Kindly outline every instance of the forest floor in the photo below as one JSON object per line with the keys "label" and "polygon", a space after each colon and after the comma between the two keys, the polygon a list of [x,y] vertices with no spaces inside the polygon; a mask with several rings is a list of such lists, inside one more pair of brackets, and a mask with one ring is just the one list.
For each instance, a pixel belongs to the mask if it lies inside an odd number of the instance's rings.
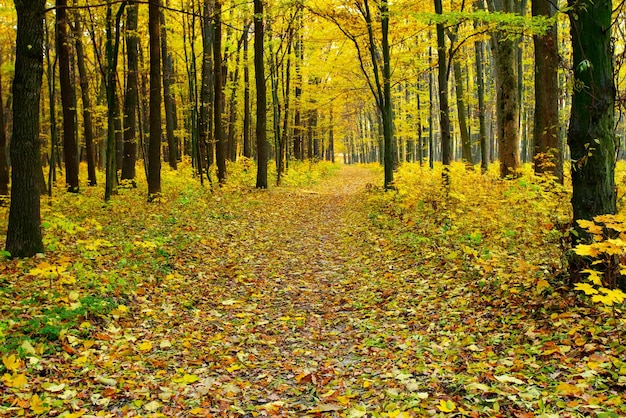
{"label": "forest floor", "polygon": [[535,214],[554,211],[558,194],[520,181],[499,182],[470,173],[452,189],[446,205],[442,200],[437,177],[418,167],[400,177],[398,191],[383,193],[378,186],[381,172],[370,167],[346,166],[302,187],[281,187],[263,191],[234,186],[213,192],[175,178],[159,204],[144,204],[134,189],[125,189],[106,206],[90,191],[43,204],[47,254],[30,260],[7,260],[0,264],[0,334],[3,375],[0,387],[0,415],[13,416],[343,416],[347,417],[470,416],[623,416],[626,412],[623,324],[563,284],[557,219]]}

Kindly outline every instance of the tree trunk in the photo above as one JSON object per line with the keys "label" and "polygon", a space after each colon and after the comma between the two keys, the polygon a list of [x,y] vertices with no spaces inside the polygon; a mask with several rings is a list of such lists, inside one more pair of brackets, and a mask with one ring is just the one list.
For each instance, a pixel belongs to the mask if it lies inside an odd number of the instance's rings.
{"label": "tree trunk", "polygon": [[243,50],[244,58],[243,56],[244,80],[244,97],[243,142],[243,156],[250,159],[252,156],[250,134],[251,118],[250,110],[251,112],[250,97],[250,80],[248,62],[248,53],[249,47],[248,32],[249,26],[246,24],[246,32],[243,39]]}
{"label": "tree trunk", "polygon": [[135,179],[136,173],[135,169],[137,149],[136,129],[137,123],[137,112],[139,101],[138,89],[139,51],[139,38],[136,32],[138,21],[138,4],[129,4],[127,11],[126,32],[126,45],[127,51],[128,71],[126,75],[126,91],[124,97],[124,141],[121,179],[131,181],[132,185],[136,185]]}
{"label": "tree trunk", "polygon": [[121,3],[116,14],[115,22],[113,22],[111,6],[107,5],[106,50],[106,88],[108,113],[106,161],[106,179],[104,200],[108,201],[115,190],[117,186],[117,142],[118,129],[116,120],[119,120],[119,101],[117,97],[117,68],[121,19],[126,3]]}
{"label": "tree trunk", "polygon": [[[9,189],[8,189],[10,177],[9,176],[8,158],[7,151],[7,141],[4,104],[2,99],[3,95],[1,72],[0,73],[0,206],[5,205],[4,196],[9,196]],[[0,57],[0,67],[2,63],[2,57]],[[51,171],[53,168],[51,165]]]}
{"label": "tree trunk", "polygon": [[384,188],[388,189],[393,187],[393,172],[394,168],[393,153],[393,143],[394,139],[393,130],[393,111],[391,99],[391,77],[390,54],[390,47],[388,38],[389,26],[389,13],[387,0],[382,0],[380,5],[382,36],[383,69],[382,73],[383,79],[383,111],[384,147]]}
{"label": "tree trunk", "polygon": [[470,135],[468,130],[465,103],[465,94],[463,84],[463,79],[461,67],[461,64],[458,59],[454,59],[453,66],[455,81],[457,108],[461,140],[462,158],[464,162],[473,168],[473,162],[471,142]]}
{"label": "tree trunk", "polygon": [[208,167],[213,163],[213,157],[212,136],[211,124],[212,112],[213,71],[212,54],[212,31],[210,1],[205,0],[203,5],[202,30],[202,43],[203,47],[202,60],[202,69],[200,95],[199,126],[199,130],[197,150],[198,158],[198,171],[202,177],[202,167],[206,165],[208,174]]}
{"label": "tree trunk", "polygon": [[[448,99],[448,78],[447,57],[445,43],[444,24],[439,22],[436,26],[438,57],[438,83],[440,111],[440,123],[442,150],[442,161],[444,165],[449,165],[452,160],[452,150],[450,124],[449,106]],[[442,0],[434,0],[435,4],[435,10],[438,15],[443,13]]]}
{"label": "tree trunk", "polygon": [[40,192],[37,179],[41,172],[39,136],[39,112],[40,96],[43,73],[43,36],[44,0],[16,0],[17,22],[15,73],[13,81],[13,131],[10,151],[12,167],[12,176],[11,199],[5,249],[14,257],[29,257],[44,250],[40,225]]}
{"label": "tree trunk", "polygon": [[79,191],[78,166],[78,149],[76,139],[76,128],[75,124],[76,110],[74,104],[74,91],[72,79],[70,72],[70,57],[68,31],[67,10],[67,0],[56,0],[56,43],[59,65],[60,90],[63,114],[63,139],[64,161],[66,169],[66,186],[68,191],[76,193]]}
{"label": "tree trunk", "polygon": [[[550,26],[544,35],[533,35],[535,51],[535,93],[534,126],[533,134],[534,140],[534,167],[536,173],[551,173],[559,183],[563,184],[563,151],[561,143],[558,102],[559,98],[558,71],[559,58],[557,32],[557,24]],[[532,0],[532,15],[551,17],[555,14],[557,8],[548,0]]]}
{"label": "tree trunk", "polygon": [[161,26],[160,30],[161,38],[161,55],[163,62],[163,94],[165,115],[166,127],[166,136],[168,147],[168,162],[170,167],[175,170],[177,169],[178,153],[178,145],[174,135],[176,127],[176,117],[174,103],[174,99],[171,93],[171,89],[174,66],[173,65],[173,59],[171,55],[168,51],[167,38],[167,33],[164,12],[160,11],[160,22]]}
{"label": "tree trunk", "polygon": [[217,173],[219,183],[224,183],[226,180],[226,148],[222,118],[223,102],[222,62],[221,21],[221,0],[215,2],[213,49],[214,79],[214,126],[215,138]]}
{"label": "tree trunk", "polygon": [[[570,122],[567,139],[570,147],[572,160],[572,183],[573,189],[572,202],[574,219],[589,219],[602,214],[614,214],[616,210],[616,189],[614,177],[615,155],[614,112],[615,96],[616,92],[614,83],[613,58],[611,44],[611,22],[612,8],[611,1],[570,1],[570,18],[575,84],[572,100]],[[579,232],[577,240],[584,240],[587,236],[574,222],[574,226]]]}
{"label": "tree trunk", "polygon": [[75,40],[76,53],[82,102],[83,106],[83,125],[85,140],[86,155],[88,170],[88,186],[97,186],[96,168],[94,140],[92,114],[93,110],[91,104],[88,78],[85,63],[85,57],[82,39],[83,35],[78,15],[76,14],[74,31],[76,39]]}
{"label": "tree trunk", "polygon": [[254,0],[254,33],[255,43],[254,48],[255,52],[254,57],[257,108],[256,111],[256,132],[257,154],[257,173],[256,188],[268,188],[268,169],[269,151],[266,136],[266,122],[267,118],[266,109],[266,90],[264,64],[264,37],[263,22],[264,16],[262,0]]}
{"label": "tree trunk", "polygon": [[157,200],[161,192],[161,137],[162,133],[161,118],[161,67],[160,44],[160,1],[151,1],[149,4],[149,30],[150,74],[149,113],[150,133],[148,151],[148,201]]}
{"label": "tree trunk", "polygon": [[[516,56],[517,48],[514,41],[504,33],[495,32],[493,36],[493,41],[496,73],[497,96],[496,101],[498,133],[498,141],[500,165],[500,174],[502,178],[516,174],[520,166],[519,137],[519,123],[518,82],[516,72]],[[491,3],[491,11],[501,11],[512,13],[514,9],[512,0],[498,0]]]}
{"label": "tree trunk", "polygon": [[[478,107],[479,131],[479,138],[481,161],[481,170],[484,174],[487,171],[489,162],[488,159],[488,152],[486,128],[485,115],[485,91],[484,76],[483,61],[484,57],[483,50],[483,40],[479,40],[474,43],[475,50],[476,72],[477,85]],[[478,8],[482,10],[482,0],[477,2]]]}

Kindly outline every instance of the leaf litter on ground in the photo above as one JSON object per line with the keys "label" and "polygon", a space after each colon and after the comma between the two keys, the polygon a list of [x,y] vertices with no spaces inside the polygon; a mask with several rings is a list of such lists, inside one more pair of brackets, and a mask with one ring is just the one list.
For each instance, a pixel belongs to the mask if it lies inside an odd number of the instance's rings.
{"label": "leaf litter on ground", "polygon": [[339,416],[346,417],[469,416],[619,416],[626,413],[624,389],[626,382],[622,324],[571,289],[563,278],[564,225],[569,217],[566,191],[529,173],[518,179],[504,181],[454,165],[448,198],[441,192],[441,171],[406,164],[399,172],[395,191],[384,192],[376,186],[381,170],[374,166],[301,168],[282,187],[261,191],[246,187],[253,175],[235,164],[227,187],[211,192],[183,174],[166,171],[162,203],[146,204],[144,189],[124,189],[105,206],[97,189],[86,189],[77,196],[62,194],[42,206],[47,254],[27,260],[5,260],[0,266],[1,414],[8,416]]}

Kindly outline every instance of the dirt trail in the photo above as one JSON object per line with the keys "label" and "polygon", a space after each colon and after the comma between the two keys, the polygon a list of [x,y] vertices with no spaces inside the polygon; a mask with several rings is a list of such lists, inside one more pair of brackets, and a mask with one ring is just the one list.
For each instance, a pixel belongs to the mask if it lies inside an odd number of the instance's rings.
{"label": "dirt trail", "polygon": [[164,380],[179,379],[181,372],[196,376],[199,380],[179,391],[178,395],[212,413],[248,413],[262,411],[287,415],[340,411],[348,407],[360,393],[375,402],[375,388],[368,389],[367,376],[380,374],[395,367],[389,360],[385,340],[376,336],[381,329],[377,322],[381,314],[393,328],[395,322],[379,311],[392,292],[380,283],[393,269],[376,244],[377,237],[369,233],[367,216],[362,205],[367,183],[377,184],[378,178],[365,168],[343,167],[337,177],[326,180],[308,190],[276,189],[269,191],[253,191],[236,204],[222,208],[229,217],[207,234],[211,237],[204,248],[196,249],[199,259],[191,264],[189,254],[178,254],[177,277],[138,297],[142,309],[138,323],[126,324],[134,338],[152,340],[154,348],[167,340],[165,349],[152,351],[121,367],[151,374],[152,384],[157,386]]}

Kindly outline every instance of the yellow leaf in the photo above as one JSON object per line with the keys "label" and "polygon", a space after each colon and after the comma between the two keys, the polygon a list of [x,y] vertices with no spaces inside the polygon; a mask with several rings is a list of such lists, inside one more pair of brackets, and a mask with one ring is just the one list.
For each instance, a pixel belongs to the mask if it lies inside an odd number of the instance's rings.
{"label": "yellow leaf", "polygon": [[243,366],[239,364],[233,364],[233,365],[225,369],[230,373],[231,373],[237,370],[239,370],[243,368]]}
{"label": "yellow leaf", "polygon": [[2,376],[2,380],[7,387],[13,387],[19,389],[26,385],[27,381],[25,374],[19,374],[14,372],[12,375],[6,373]]}
{"label": "yellow leaf", "polygon": [[37,394],[34,394],[30,399],[30,408],[33,412],[34,413],[38,415],[43,414],[48,411],[48,407],[46,403],[44,403],[44,400],[40,398]]}
{"label": "yellow leaf", "polygon": [[586,283],[576,283],[575,288],[576,289],[582,291],[587,295],[590,295],[598,293],[597,289],[591,286],[590,284]]}
{"label": "yellow leaf", "polygon": [[602,282],[601,278],[602,272],[599,272],[595,270],[589,269],[585,269],[581,271],[584,273],[588,273],[589,275],[588,280],[592,282],[594,284],[598,286],[602,286]]}
{"label": "yellow leaf", "polygon": [[203,416],[207,415],[207,411],[203,408],[199,407],[197,407],[192,409],[188,412],[193,415],[199,415]]}
{"label": "yellow leaf", "polygon": [[537,282],[536,289],[537,293],[541,293],[543,290],[548,289],[551,287],[549,283],[544,279],[542,279]]}
{"label": "yellow leaf", "polygon": [[599,253],[598,249],[594,247],[591,245],[584,244],[580,244],[576,246],[574,250],[577,255],[584,256],[596,257]]}
{"label": "yellow leaf", "polygon": [[440,400],[440,402],[438,406],[437,407],[441,412],[445,412],[446,413],[454,411],[456,409],[456,405],[450,400],[444,401],[445,400]]}
{"label": "yellow leaf", "polygon": [[149,341],[144,341],[139,345],[138,349],[143,352],[149,352],[151,349],[152,351],[152,343]]}
{"label": "yellow leaf", "polygon": [[19,369],[22,365],[22,361],[19,359],[13,354],[7,357],[3,355],[2,361],[7,370],[11,371],[15,371]]}

